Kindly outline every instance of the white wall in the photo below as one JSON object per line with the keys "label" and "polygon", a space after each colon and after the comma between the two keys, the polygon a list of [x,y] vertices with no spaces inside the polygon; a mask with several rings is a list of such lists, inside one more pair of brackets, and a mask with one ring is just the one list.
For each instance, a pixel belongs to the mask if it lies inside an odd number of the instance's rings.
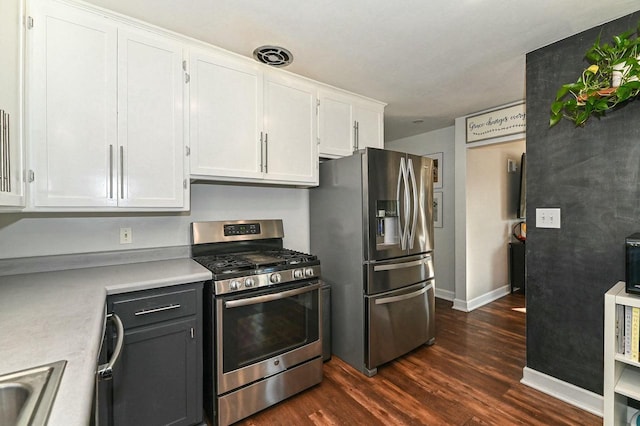
{"label": "white wall", "polygon": [[490,145],[467,150],[467,214],[467,299],[472,300],[508,285],[509,281],[508,266],[508,244],[511,239],[511,227],[519,221],[515,217],[517,198],[513,190],[518,188],[520,173],[507,173],[507,162],[509,158],[519,165],[521,155],[526,149],[524,140],[519,141]]}
{"label": "white wall", "polygon": [[[162,247],[190,245],[190,222],[197,221],[235,219],[260,219],[283,218],[285,234],[284,244],[287,248],[309,252],[309,234],[308,190],[304,189],[210,184],[193,184],[191,188],[191,211],[182,213],[122,214],[118,215],[110,214],[59,213],[43,214],[0,214],[0,259],[36,256]],[[132,227],[133,244],[119,245],[119,227]]]}
{"label": "white wall", "polygon": [[[475,249],[482,245],[481,237],[476,235],[478,225],[471,225],[474,215],[479,214],[477,206],[469,205],[469,195],[473,198],[468,187],[467,171],[469,167],[469,154],[472,150],[497,144],[503,144],[509,142],[522,141],[522,153],[524,149],[524,133],[520,133],[467,144],[466,139],[466,117],[460,117],[455,119],[455,182],[466,182],[455,186],[455,192],[455,290],[454,309],[470,311],[503,296],[509,292],[509,288],[504,281],[491,284],[485,284],[482,277],[472,276],[473,272],[480,273],[476,265],[488,259],[486,253],[481,249]],[[508,269],[508,259],[505,254],[504,261],[504,267]],[[501,257],[501,254],[493,254],[492,261]],[[506,107],[521,103],[520,101],[501,106]],[[499,167],[506,172],[506,160],[504,165]],[[508,245],[508,239],[503,241],[504,246]],[[505,225],[498,225],[500,230]],[[494,289],[482,292],[490,288]]]}
{"label": "white wall", "polygon": [[455,168],[454,153],[454,126],[385,143],[385,148],[400,151],[421,155],[439,152],[443,153],[442,175],[443,179],[443,188],[436,190],[443,193],[443,228],[434,228],[435,250],[436,297],[453,300],[455,295],[455,274],[454,191],[455,186],[454,173]]}

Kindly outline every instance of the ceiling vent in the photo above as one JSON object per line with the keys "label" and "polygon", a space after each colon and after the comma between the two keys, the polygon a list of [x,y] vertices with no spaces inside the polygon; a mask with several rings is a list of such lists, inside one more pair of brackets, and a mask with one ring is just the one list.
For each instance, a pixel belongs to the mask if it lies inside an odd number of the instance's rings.
{"label": "ceiling vent", "polygon": [[282,47],[266,45],[256,48],[253,52],[254,58],[258,61],[265,64],[276,67],[284,67],[290,64],[293,60],[293,56],[290,51]]}

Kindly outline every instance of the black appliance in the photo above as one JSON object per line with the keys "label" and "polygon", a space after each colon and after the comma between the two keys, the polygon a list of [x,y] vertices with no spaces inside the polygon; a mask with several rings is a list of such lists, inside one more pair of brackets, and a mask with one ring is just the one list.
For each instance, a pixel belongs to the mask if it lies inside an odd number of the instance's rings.
{"label": "black appliance", "polygon": [[640,233],[635,233],[625,238],[625,271],[626,291],[627,293],[640,294]]}
{"label": "black appliance", "polygon": [[281,220],[255,220],[251,221],[221,221],[192,223],[192,258],[213,272],[213,280],[205,286],[204,397],[206,414],[214,424],[229,425],[322,381],[322,284],[320,280],[320,262],[316,256],[283,248],[284,231]]}

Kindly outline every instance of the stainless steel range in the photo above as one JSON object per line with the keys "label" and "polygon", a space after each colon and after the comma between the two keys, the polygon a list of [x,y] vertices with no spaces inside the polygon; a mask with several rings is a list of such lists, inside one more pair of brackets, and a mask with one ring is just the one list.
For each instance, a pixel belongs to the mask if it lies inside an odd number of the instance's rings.
{"label": "stainless steel range", "polygon": [[283,226],[281,220],[256,220],[252,221],[232,221],[198,222],[192,224],[192,258],[213,272],[213,282],[205,287],[205,345],[204,368],[205,411],[213,424],[228,425],[287,398],[322,381],[322,302],[320,276],[320,263],[316,256],[283,248]]}

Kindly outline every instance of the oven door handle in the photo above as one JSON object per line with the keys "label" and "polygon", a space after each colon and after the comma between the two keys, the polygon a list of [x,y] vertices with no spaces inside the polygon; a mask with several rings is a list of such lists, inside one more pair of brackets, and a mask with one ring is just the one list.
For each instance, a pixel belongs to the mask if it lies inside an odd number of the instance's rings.
{"label": "oven door handle", "polygon": [[285,298],[310,292],[320,288],[320,282],[312,285],[276,293],[253,297],[245,299],[232,300],[224,302],[225,308],[233,308],[263,303]]}

